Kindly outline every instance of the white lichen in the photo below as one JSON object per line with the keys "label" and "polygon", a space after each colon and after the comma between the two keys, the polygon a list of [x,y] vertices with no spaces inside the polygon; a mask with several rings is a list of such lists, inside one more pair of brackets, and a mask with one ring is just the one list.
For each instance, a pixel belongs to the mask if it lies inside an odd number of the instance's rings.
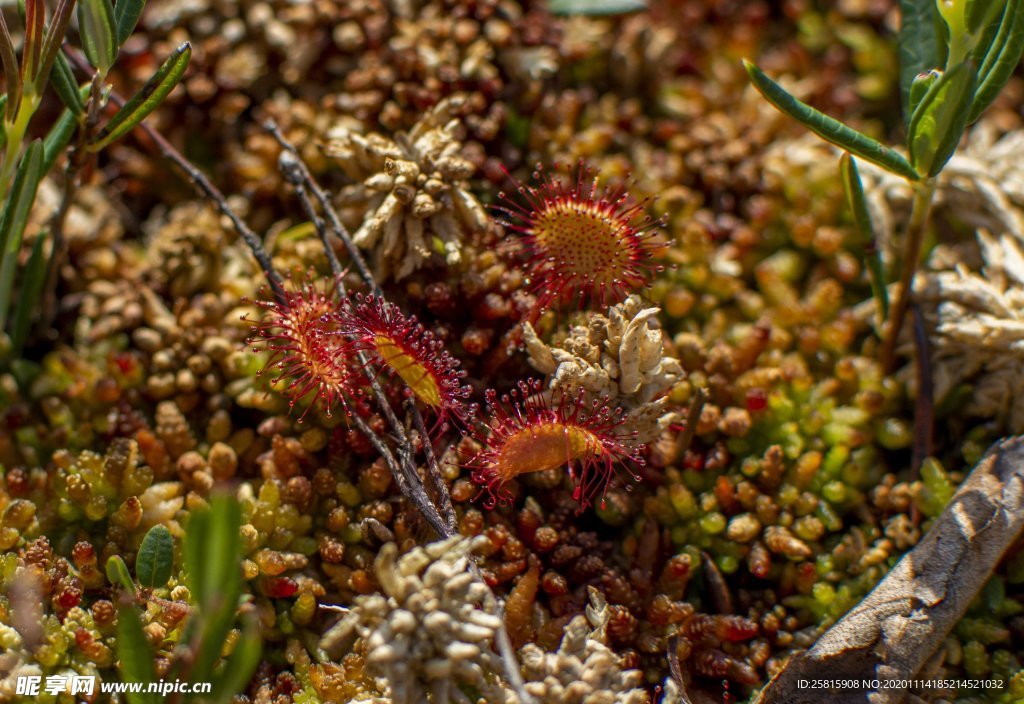
{"label": "white lichen", "polygon": [[645,305],[640,297],[633,295],[623,302],[610,307],[607,315],[590,314],[585,325],[574,326],[565,338],[551,345],[544,343],[528,323],[524,325],[524,338],[532,367],[549,376],[549,388],[556,392],[575,392],[582,389],[595,397],[607,397],[627,410],[627,425],[637,432],[637,441],[644,444],[653,440],[675,419],[675,413],[668,410],[664,393],[684,375],[680,361],[666,354],[661,328],[656,325],[660,308]]}
{"label": "white lichen", "polygon": [[978,239],[984,264],[980,272],[974,272],[961,263],[954,264],[950,269],[924,273],[919,280],[915,294],[924,307],[934,347],[934,398],[940,402],[962,385],[969,390],[964,411],[971,416],[994,419],[1012,433],[1024,432],[1024,251],[1020,242],[1009,233],[996,237],[979,230]]}
{"label": "white lichen", "polygon": [[345,189],[338,195],[342,204],[366,206],[366,216],[352,237],[357,246],[370,252],[375,274],[380,279],[401,279],[427,264],[436,254],[450,265],[457,265],[462,259],[463,243],[468,233],[483,230],[488,222],[486,211],[468,188],[467,180],[474,171],[473,165],[461,156],[462,144],[459,138],[459,121],[452,116],[459,106],[459,97],[454,96],[438,103],[407,133],[398,133],[392,138],[376,133],[364,135],[357,126],[347,123],[339,124],[329,132],[325,152],[337,160],[343,171],[358,183]]}
{"label": "white lichen", "polygon": [[383,593],[359,596],[347,614],[324,634],[320,646],[334,658],[350,651],[358,638],[367,653],[367,670],[383,680],[380,687],[395,704],[438,704],[469,701],[460,687],[474,688],[489,702],[505,701],[505,691],[496,674],[502,672],[501,658],[494,651],[495,638],[502,625],[492,591],[468,569],[473,541],[457,537],[415,548],[400,558],[394,542],[382,546],[375,561],[375,573]]}
{"label": "white lichen", "polygon": [[643,674],[638,670],[623,669],[621,659],[607,645],[606,629],[609,618],[609,610],[603,595],[592,586],[589,590],[591,603],[586,610],[586,616],[576,616],[566,627],[562,641],[557,651],[553,653],[547,652],[534,644],[527,644],[520,651],[527,693],[536,698],[539,704],[645,704],[649,701],[646,691],[641,688]]}

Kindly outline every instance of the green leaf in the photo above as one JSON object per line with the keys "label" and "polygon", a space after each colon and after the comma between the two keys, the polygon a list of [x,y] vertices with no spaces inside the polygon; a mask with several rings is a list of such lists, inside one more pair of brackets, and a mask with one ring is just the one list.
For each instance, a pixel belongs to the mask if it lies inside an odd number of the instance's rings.
{"label": "green leaf", "polygon": [[24,84],[33,84],[34,78],[40,64],[41,52],[44,37],[45,7],[43,0],[26,0],[26,12],[24,42],[22,49],[22,79]]}
{"label": "green leaf", "polygon": [[889,301],[885,280],[884,267],[878,248],[870,213],[855,158],[847,152],[840,159],[840,171],[847,202],[850,208],[858,238],[858,247],[864,260],[869,277],[873,295],[879,306],[880,319],[884,321],[888,319]]}
{"label": "green leaf", "polygon": [[903,156],[873,139],[853,129],[800,101],[768,77],[754,65],[744,59],[744,65],[755,86],[768,101],[781,111],[801,123],[824,139],[844,149],[893,173],[911,180],[919,180],[920,176]]}
{"label": "green leaf", "polygon": [[120,556],[114,555],[107,560],[105,567],[105,571],[108,581],[112,584],[119,585],[129,593],[134,595],[136,591],[136,587],[131,577],[127,566],[124,561]]}
{"label": "green leaf", "polygon": [[1006,4],[1006,0],[967,0],[966,16],[968,32],[977,37],[980,30],[995,23]]}
{"label": "green leaf", "polygon": [[0,220],[0,329],[5,327],[17,264],[17,260],[23,236],[42,175],[43,149],[42,141],[37,139],[28,148],[19,165]]}
{"label": "green leaf", "polygon": [[136,560],[136,575],[140,585],[149,588],[157,588],[165,586],[172,575],[174,552],[174,541],[169,531],[164,525],[156,525],[148,531],[139,548]]}
{"label": "green leaf", "polygon": [[[122,681],[146,684],[156,681],[154,666],[155,655],[147,639],[139,616],[135,608],[129,604],[121,604],[118,609],[117,636],[117,653]],[[126,693],[129,704],[158,704],[159,699],[156,693],[128,691]]]}
{"label": "green leaf", "polygon": [[911,86],[909,102],[910,114],[912,116],[917,107],[921,102],[935,83],[938,81],[942,74],[939,70],[933,69],[918,75],[914,80]]}
{"label": "green leaf", "polygon": [[913,81],[920,74],[943,65],[943,43],[939,29],[940,21],[934,0],[900,0],[901,26],[899,36],[900,82],[904,118],[908,123],[912,112],[910,105],[910,92]]}
{"label": "green leaf", "polygon": [[6,118],[8,122],[12,122],[21,103],[22,85],[22,79],[18,67],[18,62],[15,52],[14,45],[2,12],[0,12],[0,61],[6,81],[7,107]]}
{"label": "green leaf", "polygon": [[16,354],[20,353],[28,337],[32,320],[39,303],[46,277],[46,259],[43,255],[45,242],[48,238],[41,233],[36,239],[31,254],[23,272],[21,290],[15,306],[15,312],[10,335],[12,347]]}
{"label": "green leaf", "polygon": [[186,532],[184,551],[190,592],[199,607],[201,618],[192,620],[190,628],[200,630],[200,646],[195,654],[191,675],[194,681],[208,681],[220,656],[222,646],[234,620],[241,591],[241,510],[238,502],[229,496],[217,495],[212,498],[209,510],[192,512]]}
{"label": "green leaf", "polygon": [[140,18],[147,0],[118,0],[114,9],[118,46],[123,45],[126,40],[131,36]]}
{"label": "green leaf", "polygon": [[239,692],[244,691],[246,685],[250,680],[260,660],[262,645],[258,621],[255,616],[251,615],[246,618],[238,640],[233,651],[228,657],[223,669],[217,678],[212,693],[212,701],[217,702],[227,702]]}
{"label": "green leaf", "polygon": [[908,130],[908,140],[911,162],[916,170],[931,177],[939,172],[955,151],[966,127],[969,107],[973,98],[976,80],[974,67],[968,62],[959,64],[943,74],[929,89],[915,111]]}
{"label": "green leaf", "polygon": [[179,83],[189,63],[192,51],[189,43],[185,42],[176,49],[149,80],[110,120],[101,131],[96,141],[88,147],[93,151],[98,151],[130,131],[162,103],[167,96]]}
{"label": "green leaf", "polygon": [[85,105],[80,88],[75,80],[73,71],[67,59],[63,54],[59,54],[57,58],[53,69],[50,75],[50,81],[63,104],[77,115],[84,115]]}
{"label": "green leaf", "polygon": [[999,28],[986,51],[978,68],[978,83],[968,117],[968,124],[973,123],[995,99],[1001,91],[1020,62],[1024,46],[1024,0],[1008,0],[1000,21]]}
{"label": "green leaf", "polygon": [[72,138],[78,125],[78,117],[70,110],[66,108],[54,124],[44,140],[44,149],[43,172],[47,173],[51,170],[57,159],[66,149]]}
{"label": "green leaf", "polygon": [[110,0],[81,0],[78,5],[78,18],[82,44],[87,57],[93,66],[100,70],[101,74],[106,75],[116,59],[117,47],[113,8]]}
{"label": "green leaf", "polygon": [[[7,134],[5,125],[3,120],[0,118],[0,150],[7,146]],[[8,101],[8,96],[5,94],[0,95],[0,117],[5,114]]]}
{"label": "green leaf", "polygon": [[36,94],[41,95],[48,80],[55,62],[58,56],[63,57],[60,50],[63,43],[75,0],[61,0],[56,8],[45,38],[42,49],[39,69],[32,79]]}
{"label": "green leaf", "polygon": [[557,15],[576,15],[593,16],[626,14],[647,9],[647,2],[643,0],[550,0],[548,8],[551,13]]}

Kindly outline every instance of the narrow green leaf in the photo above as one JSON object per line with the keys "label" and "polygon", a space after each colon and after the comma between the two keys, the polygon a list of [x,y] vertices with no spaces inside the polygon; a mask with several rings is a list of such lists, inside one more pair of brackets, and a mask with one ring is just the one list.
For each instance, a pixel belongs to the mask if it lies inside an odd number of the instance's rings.
{"label": "narrow green leaf", "polygon": [[117,0],[114,10],[118,45],[123,45],[126,40],[131,36],[140,18],[147,0]]}
{"label": "narrow green leaf", "polygon": [[977,120],[984,111],[995,99],[1001,91],[1020,62],[1024,46],[1024,0],[1008,0],[1000,22],[999,28],[978,68],[978,84],[968,116],[968,124]]}
{"label": "narrow green leaf", "polygon": [[22,85],[22,80],[14,47],[7,25],[2,12],[0,12],[0,60],[6,80],[7,95],[8,99],[7,104],[6,118],[8,122],[12,122],[14,118],[21,101]]}
{"label": "narrow green leaf", "polygon": [[131,594],[135,595],[136,589],[135,585],[131,577],[128,568],[123,559],[119,556],[115,555],[110,557],[107,561],[105,567],[105,571],[108,581],[112,584],[119,585]]}
{"label": "narrow green leaf", "polygon": [[46,276],[46,259],[43,254],[45,242],[48,238],[42,232],[36,239],[31,254],[23,272],[21,290],[15,305],[15,313],[12,323],[10,336],[12,347],[16,354],[20,353],[28,337],[33,317],[38,307]]}
{"label": "narrow green leaf", "polygon": [[908,123],[912,112],[910,108],[910,92],[913,81],[920,74],[932,69],[942,66],[944,60],[942,53],[943,42],[939,31],[940,19],[936,10],[935,0],[900,0],[901,25],[899,35],[900,81],[904,119]]}
{"label": "narrow green leaf", "polygon": [[915,111],[908,130],[908,142],[912,165],[918,172],[933,176],[939,172],[955,151],[966,126],[969,106],[973,98],[976,79],[974,67],[969,62],[957,65],[942,75],[928,91]]}
{"label": "narrow green leaf", "polygon": [[36,139],[28,148],[19,165],[0,220],[0,329],[5,327],[17,264],[17,260],[23,236],[42,175],[43,147],[41,140]]}
{"label": "narrow green leaf", "polygon": [[[156,681],[154,666],[155,655],[147,639],[139,616],[135,608],[129,604],[120,604],[118,610],[117,635],[117,653],[119,661],[119,668],[123,682],[147,684]],[[158,695],[154,693],[128,691],[126,693],[129,704],[158,704]]]}
{"label": "narrow green leaf", "polygon": [[48,173],[53,167],[60,155],[65,152],[79,124],[78,117],[69,110],[65,108],[44,139],[44,149],[43,172]]}
{"label": "narrow green leaf", "polygon": [[967,0],[966,16],[968,32],[978,37],[979,31],[995,23],[1006,4],[1006,0]]}
{"label": "narrow green leaf", "polygon": [[244,690],[259,663],[262,647],[262,640],[260,636],[258,622],[255,617],[250,615],[245,621],[235,648],[228,658],[222,671],[217,678],[214,686],[212,700],[217,703],[230,701],[231,697]]}
{"label": "narrow green leaf", "polygon": [[84,51],[91,64],[105,75],[113,65],[117,55],[116,30],[114,22],[113,8],[110,0],[81,0],[78,4],[78,14],[79,28]]}
{"label": "narrow green leaf", "polygon": [[[7,141],[7,134],[4,120],[0,119],[0,150],[6,147]],[[5,94],[0,95],[0,116],[5,115],[6,109],[8,102],[8,96]]]}
{"label": "narrow green leaf", "polygon": [[918,75],[914,80],[911,86],[909,102],[910,114],[912,116],[929,91],[942,75],[941,71],[933,69]]}
{"label": "narrow green leaf", "polygon": [[189,43],[185,42],[176,49],[149,80],[110,120],[101,131],[96,141],[89,146],[91,150],[98,151],[119,138],[135,127],[159,106],[180,81],[190,61],[192,50]]}
{"label": "narrow green leaf", "polygon": [[40,63],[40,58],[44,36],[45,6],[43,0],[27,0],[26,6],[25,32],[22,53],[22,78],[24,84],[32,84]]}
{"label": "narrow green leaf", "polygon": [[220,657],[221,648],[234,620],[241,591],[241,542],[240,538],[241,512],[239,504],[231,497],[217,495],[212,498],[210,510],[193,512],[187,527],[184,550],[190,590],[200,609],[201,619],[192,627],[200,630],[200,647],[195,655],[191,675],[194,681],[207,681]]}
{"label": "narrow green leaf", "polygon": [[63,54],[59,54],[50,76],[50,81],[63,104],[77,115],[84,115],[85,105],[80,88],[75,80],[73,71],[67,59]]}
{"label": "narrow green leaf", "polygon": [[[38,70],[33,79],[36,93],[41,95],[48,80],[55,62],[58,56],[63,57],[60,50],[63,43],[75,0],[60,0],[56,8],[45,38],[41,54],[41,62]],[[75,83],[72,75],[71,84]],[[64,64],[67,68],[66,58]]]}
{"label": "narrow green leaf", "polygon": [[824,139],[895,174],[911,180],[919,180],[920,176],[903,156],[873,139],[853,129],[800,101],[768,77],[754,65],[744,59],[744,65],[754,84],[761,94],[779,110],[793,118]]}
{"label": "narrow green leaf", "polygon": [[555,15],[572,15],[595,16],[623,14],[646,10],[648,3],[644,0],[549,0],[548,10]]}
{"label": "narrow green leaf", "polygon": [[847,202],[850,208],[858,238],[857,245],[868,273],[873,296],[879,307],[880,319],[884,322],[888,317],[889,303],[887,289],[885,283],[884,266],[878,249],[872,221],[855,158],[847,152],[840,159],[840,171]]}
{"label": "narrow green leaf", "polygon": [[140,585],[149,588],[157,588],[165,586],[170,578],[173,570],[174,544],[173,539],[168,529],[162,525],[156,525],[148,531],[141,544],[137,554],[136,563],[136,576]]}

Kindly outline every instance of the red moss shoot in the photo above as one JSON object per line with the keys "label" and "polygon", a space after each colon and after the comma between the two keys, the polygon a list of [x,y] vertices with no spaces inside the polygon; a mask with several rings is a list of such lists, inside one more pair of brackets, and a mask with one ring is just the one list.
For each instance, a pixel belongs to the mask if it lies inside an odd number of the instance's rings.
{"label": "red moss shoot", "polygon": [[449,420],[464,421],[469,411],[466,402],[471,389],[461,383],[465,373],[460,367],[459,362],[446,351],[441,340],[423,326],[414,316],[406,317],[399,308],[372,295],[366,296],[355,294],[339,316],[339,332],[346,340],[346,354],[352,356],[359,351],[366,352],[385,369],[398,376],[418,400],[437,414],[437,427],[446,428]]}
{"label": "red moss shoot", "polygon": [[580,305],[602,309],[625,298],[629,292],[646,286],[651,273],[659,268],[652,263],[652,256],[661,247],[652,240],[659,223],[644,212],[650,201],[633,202],[622,188],[598,188],[598,171],[586,168],[581,161],[574,183],[567,183],[537,169],[533,175],[539,186],[526,186],[512,179],[523,202],[500,195],[503,203],[495,208],[507,216],[503,224],[522,235],[528,256],[528,280],[537,299],[535,314],[552,306],[576,301]]}
{"label": "red moss shoot", "polygon": [[[603,498],[617,467],[628,462],[644,464],[632,436],[622,431],[623,410],[609,407],[606,399],[588,403],[582,391],[576,399],[563,395],[554,403],[547,401],[539,382],[521,382],[511,395],[503,395],[499,404],[495,390],[487,390],[488,419],[485,431],[475,437],[485,447],[469,464],[472,481],[481,486],[485,506],[492,509],[499,503],[511,503],[512,496],[505,484],[520,475],[567,466],[574,485],[573,498],[579,502],[581,510],[587,507],[598,494]],[[639,478],[630,472],[634,480]]]}
{"label": "red moss shoot", "polygon": [[272,352],[266,368],[276,373],[273,384],[287,380],[284,392],[291,408],[312,394],[312,401],[298,420],[303,421],[310,408],[318,401],[327,416],[331,417],[333,409],[339,404],[348,412],[348,400],[355,397],[352,372],[346,364],[341,339],[331,334],[338,326],[333,316],[339,307],[334,283],[325,282],[321,290],[307,279],[296,289],[286,292],[284,301],[256,301],[257,305],[266,312],[259,322],[242,315],[242,320],[251,323],[253,334],[247,341],[254,352]]}

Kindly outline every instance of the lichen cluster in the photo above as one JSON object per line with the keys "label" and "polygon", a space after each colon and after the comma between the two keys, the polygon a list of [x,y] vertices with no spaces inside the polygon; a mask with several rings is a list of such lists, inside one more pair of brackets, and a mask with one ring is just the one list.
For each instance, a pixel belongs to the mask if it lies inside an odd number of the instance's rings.
{"label": "lichen cluster", "polygon": [[[1021,381],[1024,191],[1020,187],[1020,81],[983,121],[944,175],[932,233],[938,241],[918,282],[919,323],[930,339],[934,427],[923,459],[914,405],[923,395],[911,325],[894,372],[879,363],[878,320],[831,150],[810,143],[748,88],[739,58],[754,55],[775,74],[801,74],[800,98],[879,133],[899,129],[886,101],[895,87],[891,30],[896,2],[784,3],[730,0],[652,1],[649,10],[616,18],[554,15],[542,2],[426,0],[291,3],[274,0],[177,0],[149,6],[140,27],[156,53],[188,36],[196,53],[182,89],[150,122],[230,194],[228,204],[258,232],[282,283],[277,291],[216,207],[193,199],[144,140],[118,145],[71,209],[52,329],[0,372],[0,700],[9,700],[17,675],[92,674],[118,680],[120,583],[104,567],[119,556],[134,575],[146,531],[164,525],[180,553],[192,516],[225,491],[239,502],[244,611],[257,622],[264,654],[236,703],[471,702],[609,703],[746,700],[860,600],[923,535],[991,440],[1024,427]],[[929,665],[931,677],[1000,677],[1009,689],[1024,687],[1024,549],[1017,544]],[[158,675],[169,673],[194,601],[180,554],[168,583],[134,596]],[[376,283],[369,287],[351,253],[331,231],[324,242],[279,165],[282,149],[261,123],[271,117],[318,180]],[[883,256],[892,263],[909,196],[900,185],[866,167],[865,182]],[[449,492],[457,536],[440,541],[381,452],[382,445],[408,455],[425,494],[440,506]],[[137,82],[151,60],[144,42],[114,84]],[[42,224],[60,202],[55,181],[32,217]],[[506,637],[524,683],[510,682],[500,644]],[[232,627],[222,654],[234,653],[244,633]]]}

